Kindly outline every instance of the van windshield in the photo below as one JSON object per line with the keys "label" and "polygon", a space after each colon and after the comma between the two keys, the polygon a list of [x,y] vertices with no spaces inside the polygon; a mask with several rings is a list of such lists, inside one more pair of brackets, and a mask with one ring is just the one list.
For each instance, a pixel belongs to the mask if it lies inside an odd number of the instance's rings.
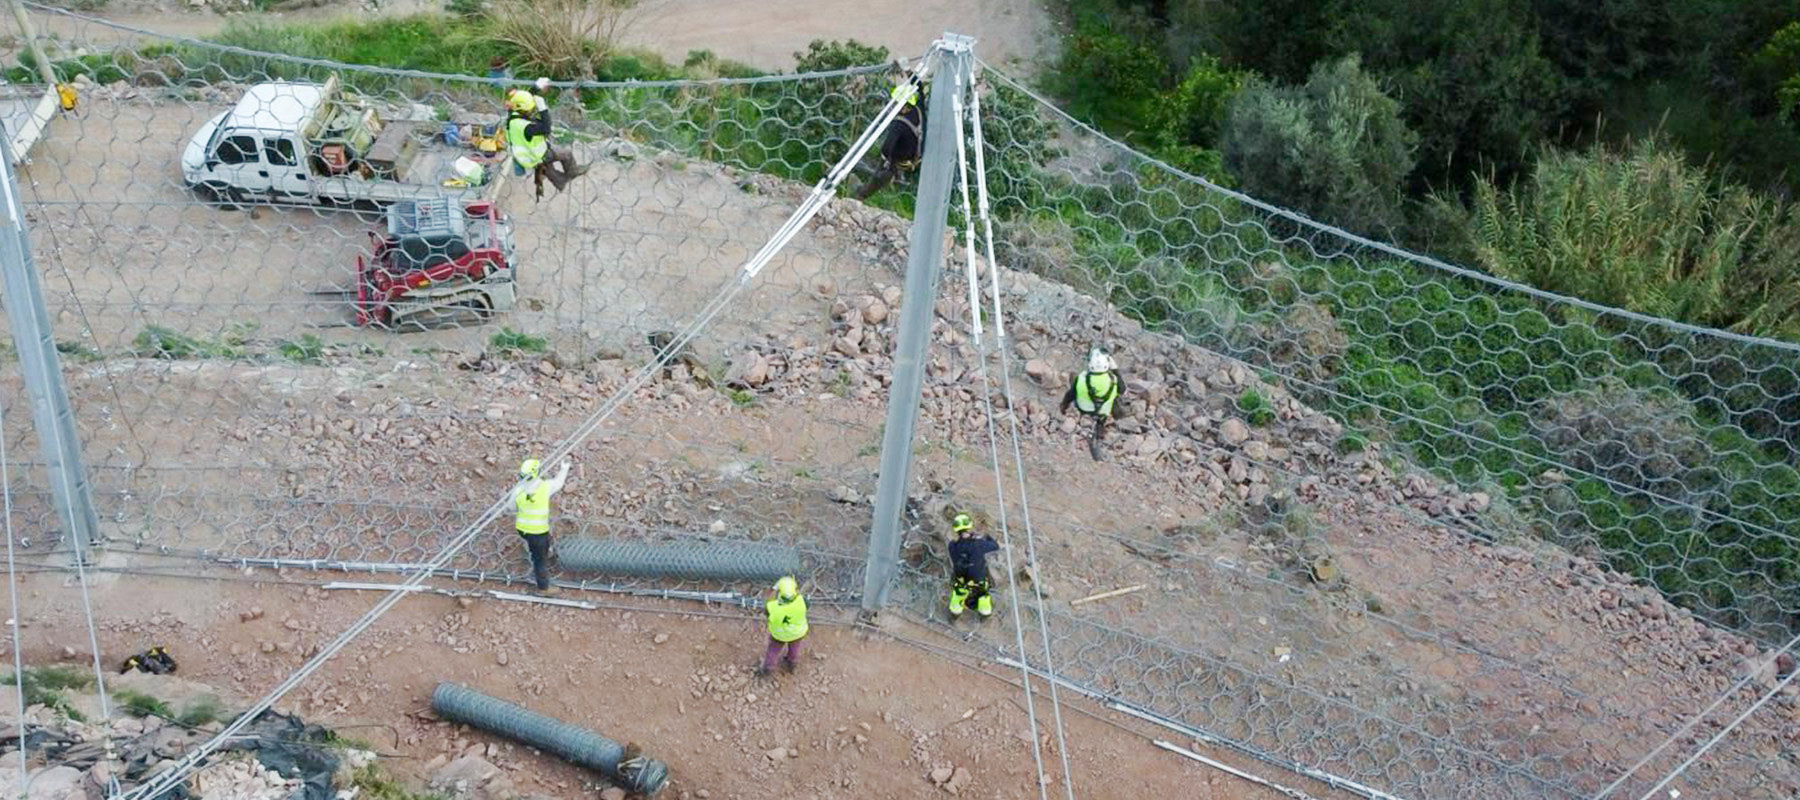
{"label": "van windshield", "polygon": [[226,128],[225,119],[229,112],[221,114],[217,117],[211,134],[203,151],[204,157],[209,161],[215,159],[219,143],[225,133]]}

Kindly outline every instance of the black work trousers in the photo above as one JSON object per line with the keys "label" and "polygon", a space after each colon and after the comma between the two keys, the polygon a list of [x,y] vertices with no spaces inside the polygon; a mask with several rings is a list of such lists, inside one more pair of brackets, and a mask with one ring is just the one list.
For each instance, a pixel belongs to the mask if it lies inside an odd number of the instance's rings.
{"label": "black work trousers", "polygon": [[520,530],[519,535],[525,542],[531,562],[537,589],[541,591],[550,588],[549,571],[549,561],[552,543],[551,534],[529,534]]}

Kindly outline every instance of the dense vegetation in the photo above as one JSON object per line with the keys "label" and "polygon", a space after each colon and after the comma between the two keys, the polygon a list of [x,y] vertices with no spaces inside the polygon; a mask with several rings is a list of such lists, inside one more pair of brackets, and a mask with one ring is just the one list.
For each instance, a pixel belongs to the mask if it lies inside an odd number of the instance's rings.
{"label": "dense vegetation", "polygon": [[[1800,176],[1800,2],[1487,0],[1447,4],[1409,0],[1071,0],[1074,34],[1050,80],[1074,114],[1176,166],[1352,231],[1401,242],[1505,279],[1622,308],[1711,327],[1800,342],[1800,213],[1787,201]],[[1543,537],[1604,554],[1618,568],[1651,580],[1678,602],[1734,624],[1792,627],[1799,609],[1800,360],[1793,351],[1730,340],[1538,298],[1357,246],[1181,183],[1153,165],[1138,165],[1134,190],[1054,185],[1028,208],[1084,208],[1102,219],[1038,212],[1018,255],[1049,251],[1084,267],[1087,283],[1142,320],[1270,368],[1312,402],[1404,445],[1413,462],[1471,485],[1490,484],[1520,522]]]}
{"label": "dense vegetation", "polygon": [[[1543,201],[1589,192],[1571,184],[1617,163],[1671,165],[1695,191],[1759,207],[1743,219],[1768,256],[1755,264],[1724,258],[1680,266],[1684,294],[1713,293],[1676,305],[1651,296],[1589,298],[1649,313],[1670,313],[1673,305],[1714,311],[1680,319],[1767,336],[1798,336],[1791,314],[1740,305],[1718,291],[1746,273],[1778,295],[1800,290],[1800,251],[1779,250],[1795,239],[1785,204],[1800,181],[1800,0],[1623,0],[1598,4],[1571,0],[1469,0],[1452,4],[1411,0],[1273,0],[1251,3],[1187,0],[1069,0],[1075,32],[1052,77],[1074,114],[1172,163],[1353,231],[1396,240],[1461,263],[1478,262],[1484,234],[1464,207],[1470,200],[1518,192]],[[1580,294],[1593,280],[1569,274],[1569,263],[1512,271],[1536,276],[1541,287]]]}

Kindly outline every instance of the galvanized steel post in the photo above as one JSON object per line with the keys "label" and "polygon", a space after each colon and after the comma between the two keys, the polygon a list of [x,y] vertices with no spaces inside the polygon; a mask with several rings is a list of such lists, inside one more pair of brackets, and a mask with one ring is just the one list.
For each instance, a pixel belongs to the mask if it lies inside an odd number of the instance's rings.
{"label": "galvanized steel post", "polygon": [[67,528],[74,556],[84,562],[99,524],[88,481],[39,276],[31,254],[11,154],[0,159],[0,265],[0,286],[43,457],[49,472],[58,521]]}
{"label": "galvanized steel post", "polygon": [[898,324],[898,331],[862,600],[863,614],[870,617],[885,605],[900,564],[900,536],[907,497],[915,427],[921,398],[925,354],[933,319],[938,282],[942,272],[948,203],[955,163],[957,125],[955,95],[969,86],[973,67],[973,38],[946,33],[933,48],[924,148],[909,244],[909,257]]}

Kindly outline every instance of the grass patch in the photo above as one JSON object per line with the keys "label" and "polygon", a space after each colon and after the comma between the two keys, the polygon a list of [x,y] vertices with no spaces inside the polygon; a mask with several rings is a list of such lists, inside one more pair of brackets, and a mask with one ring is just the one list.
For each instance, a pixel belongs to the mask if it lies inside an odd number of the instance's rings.
{"label": "grass patch", "polygon": [[26,669],[22,685],[17,675],[10,675],[0,678],[0,684],[21,686],[21,693],[26,706],[41,705],[54,710],[73,720],[85,722],[85,716],[75,709],[64,694],[66,690],[81,690],[93,685],[93,676],[85,670],[67,666],[50,666]]}
{"label": "grass patch", "polygon": [[845,369],[839,369],[826,388],[827,392],[841,398],[848,398],[852,392],[851,373]]}
{"label": "grass patch", "polygon": [[79,362],[92,362],[102,358],[101,352],[81,342],[76,341],[58,340],[55,346],[57,351],[64,356]]}
{"label": "grass patch", "polygon": [[320,363],[324,346],[322,342],[315,334],[305,334],[296,340],[281,340],[277,347],[279,354],[285,359],[301,364],[316,365]]}
{"label": "grass patch", "polygon": [[507,354],[520,354],[527,353],[540,354],[548,351],[549,346],[546,338],[515,331],[508,327],[503,327],[501,331],[494,333],[490,339],[490,345],[500,352]]}
{"label": "grass patch", "polygon": [[1273,422],[1275,416],[1273,408],[1269,402],[1261,393],[1254,389],[1248,389],[1237,399],[1237,407],[1252,425],[1265,426]]}
{"label": "grass patch", "polygon": [[188,726],[199,726],[222,720],[226,715],[226,710],[219,698],[211,694],[202,694],[191,699],[174,718],[178,723]]}
{"label": "grass patch", "polygon": [[369,764],[355,771],[352,776],[351,784],[357,791],[358,798],[368,800],[447,800],[446,796],[436,792],[415,792],[375,764]]}
{"label": "grass patch", "polygon": [[756,395],[749,391],[730,388],[725,388],[723,391],[736,408],[746,408],[754,406],[757,401]]}
{"label": "grass patch", "polygon": [[128,689],[120,689],[111,693],[114,702],[131,715],[139,717],[157,716],[166,719],[173,718],[173,712],[165,702],[148,694]]}
{"label": "grass patch", "polygon": [[236,358],[243,354],[244,338],[240,332],[233,330],[215,339],[203,339],[159,325],[149,325],[135,336],[133,342],[133,353],[139,357],[179,360],[207,358]]}

